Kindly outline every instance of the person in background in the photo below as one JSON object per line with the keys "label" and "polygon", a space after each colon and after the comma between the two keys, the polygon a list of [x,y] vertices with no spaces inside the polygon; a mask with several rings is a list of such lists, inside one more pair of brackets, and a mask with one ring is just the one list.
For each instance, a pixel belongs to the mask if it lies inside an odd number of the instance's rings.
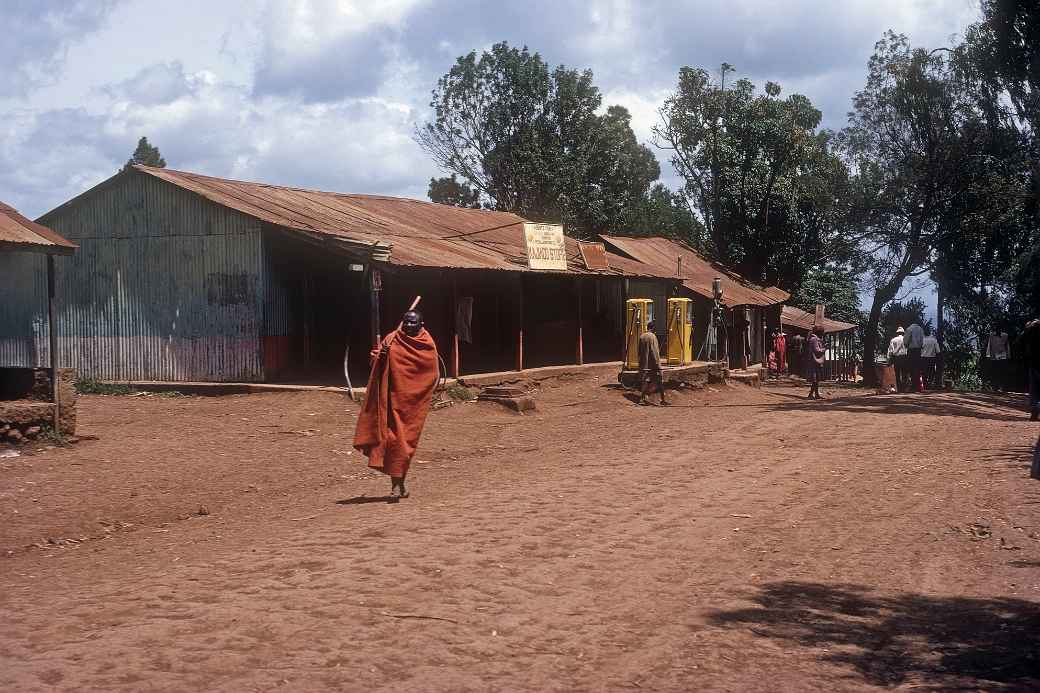
{"label": "person in background", "polygon": [[778,374],[783,374],[787,372],[787,335],[782,331],[778,331],[774,337],[774,350],[776,354]]}
{"label": "person in background", "polygon": [[638,339],[639,355],[639,365],[641,384],[640,405],[646,405],[651,386],[656,386],[660,393],[660,405],[667,405],[662,377],[659,342],[654,331],[655,325],[654,321],[649,321],[645,332]]}
{"label": "person in background", "polygon": [[819,393],[819,383],[822,373],[826,351],[822,338],[823,334],[823,326],[815,326],[808,340],[806,352],[806,373],[810,384],[809,399],[823,399]]}
{"label": "person in background", "polygon": [[907,374],[909,378],[908,392],[923,391],[921,358],[924,338],[923,328],[915,322],[905,329],[903,344],[906,351],[907,365]]}
{"label": "person in background", "polygon": [[1040,420],[1040,319],[1033,319],[1027,323],[1022,333],[1016,341],[1016,353],[1024,359],[1028,382],[1030,421]]}
{"label": "person in background", "polygon": [[1008,333],[1002,329],[1000,325],[994,324],[986,343],[985,358],[982,364],[982,371],[983,379],[1000,391],[1006,391],[1010,385],[1008,377],[1011,354],[1011,345]]}
{"label": "person in background", "polygon": [[898,326],[896,330],[896,334],[890,341],[887,352],[887,356],[889,363],[893,364],[895,374],[896,388],[899,393],[904,391],[906,352],[904,345],[904,327]]}
{"label": "person in background", "polygon": [[926,382],[929,388],[936,389],[941,389],[942,385],[939,381],[939,373],[940,347],[937,338],[931,334],[931,330],[926,327],[923,342],[921,354],[922,368]]}

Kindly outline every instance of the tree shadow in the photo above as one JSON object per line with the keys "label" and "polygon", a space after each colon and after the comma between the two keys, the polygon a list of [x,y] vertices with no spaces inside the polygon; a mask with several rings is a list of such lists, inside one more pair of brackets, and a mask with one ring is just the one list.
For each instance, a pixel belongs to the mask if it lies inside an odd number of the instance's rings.
{"label": "tree shadow", "polygon": [[759,636],[807,647],[828,648],[820,657],[832,663],[851,669],[870,685],[895,686],[910,682],[933,689],[952,690],[976,690],[983,688],[1009,690],[1040,690],[1040,604],[1016,598],[984,599],[930,596],[917,594],[881,594],[865,586],[789,582],[769,583],[749,598],[754,607],[716,612],[709,617],[713,624],[729,628],[746,628]]}
{"label": "tree shadow", "polygon": [[1012,466],[1019,467],[1023,467],[1027,469],[1031,468],[1034,451],[1033,445],[1020,445],[1001,450],[993,450],[981,455],[977,456],[978,461],[992,463],[1005,463]]}
{"label": "tree shadow", "polygon": [[[869,394],[854,396],[839,396],[825,399],[823,410],[834,410],[852,413],[920,414],[935,416],[951,416],[1012,422],[1017,421],[1028,422],[1025,405],[1020,396],[993,393],[954,393],[937,391],[918,394]],[[792,402],[774,404],[766,410],[785,411],[808,409],[820,410],[821,406],[813,401]]]}

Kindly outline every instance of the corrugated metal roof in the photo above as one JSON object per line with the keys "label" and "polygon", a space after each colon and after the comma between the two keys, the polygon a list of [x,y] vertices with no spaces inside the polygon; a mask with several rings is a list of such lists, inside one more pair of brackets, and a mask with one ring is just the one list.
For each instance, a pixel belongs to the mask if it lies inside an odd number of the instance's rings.
{"label": "corrugated metal roof", "polygon": [[[789,325],[803,329],[807,331],[811,331],[815,323],[815,315],[813,314],[792,306],[783,306],[781,316],[782,324]],[[824,318],[822,326],[826,334],[842,332],[857,328],[857,325],[845,322]]]}
{"label": "corrugated metal roof", "polygon": [[658,271],[677,272],[680,257],[683,283],[686,288],[705,297],[713,298],[712,281],[715,277],[723,278],[724,303],[729,306],[742,305],[766,306],[781,303],[789,298],[789,294],[778,287],[763,287],[756,285],[715,263],[710,262],[688,247],[676,241],[662,237],[636,238],[609,236],[601,236],[608,245]]}
{"label": "corrugated metal roof", "polygon": [[[263,221],[289,229],[353,243],[391,244],[389,265],[413,267],[528,271],[522,226],[526,220],[512,213],[462,208],[403,198],[328,192],[217,178],[188,172],[138,166],[134,169],[198,194],[205,198]],[[610,258],[610,269],[595,271],[586,269],[577,242],[567,237],[568,271],[577,274],[675,278],[674,272],[664,271],[615,255]]]}
{"label": "corrugated metal roof", "polygon": [[71,254],[77,249],[77,245],[69,241],[50,229],[32,221],[22,215],[12,207],[0,201],[0,250],[39,252],[53,254]]}

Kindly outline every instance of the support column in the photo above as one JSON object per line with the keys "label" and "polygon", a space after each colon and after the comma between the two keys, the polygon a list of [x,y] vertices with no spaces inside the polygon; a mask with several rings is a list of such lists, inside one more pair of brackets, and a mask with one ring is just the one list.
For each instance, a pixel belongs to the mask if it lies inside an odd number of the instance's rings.
{"label": "support column", "polygon": [[50,372],[54,405],[53,420],[53,427],[55,434],[60,434],[60,384],[58,380],[59,361],[56,316],[56,284],[54,255],[47,254],[48,309],[48,326],[49,336]]}
{"label": "support column", "polygon": [[518,279],[519,289],[517,293],[518,299],[518,313],[517,318],[518,322],[517,337],[517,347],[516,370],[521,372],[524,366],[523,351],[524,346],[523,342],[524,334],[524,283],[522,274]]}
{"label": "support column", "polygon": [[453,378],[458,378],[460,374],[460,353],[459,338],[457,330],[458,320],[458,302],[457,279],[453,274],[452,278],[451,325],[451,373]]}
{"label": "support column", "polygon": [[382,276],[380,270],[372,267],[370,277],[370,297],[371,329],[372,349],[377,348],[381,342],[380,298],[382,287]]}
{"label": "support column", "polygon": [[583,333],[582,310],[582,299],[583,281],[580,277],[575,279],[577,295],[577,364],[582,366],[584,362],[583,349]]}

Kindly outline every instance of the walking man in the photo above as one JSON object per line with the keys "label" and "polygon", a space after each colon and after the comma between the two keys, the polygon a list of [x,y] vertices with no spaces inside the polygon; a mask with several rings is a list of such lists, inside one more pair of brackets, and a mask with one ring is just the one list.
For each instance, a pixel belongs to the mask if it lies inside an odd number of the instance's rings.
{"label": "walking man", "polygon": [[921,380],[922,370],[922,364],[921,360],[924,338],[923,328],[915,322],[905,329],[903,343],[907,356],[907,369],[910,380],[909,391],[923,391],[923,384]]}
{"label": "walking man", "polygon": [[906,371],[906,350],[904,344],[904,327],[898,326],[896,330],[896,334],[891,340],[887,352],[888,361],[893,365],[895,373],[896,386],[897,392],[903,392],[905,388]]}
{"label": "walking man", "polygon": [[819,393],[819,383],[822,373],[826,352],[822,337],[824,333],[822,326],[814,326],[813,331],[808,340],[806,364],[807,376],[810,384],[809,399],[823,399]]}
{"label": "walking man", "polygon": [[662,378],[659,342],[654,330],[655,325],[654,321],[648,321],[647,329],[638,339],[639,351],[639,362],[641,385],[640,405],[647,405],[647,396],[652,386],[656,386],[660,393],[660,405],[667,405]]}
{"label": "walking man", "polygon": [[925,328],[925,336],[923,340],[921,355],[922,367],[927,384],[930,389],[942,389],[942,384],[939,380],[939,361],[941,357],[940,352],[941,352],[937,338],[931,334],[930,328]]}
{"label": "walking man", "polygon": [[439,377],[438,356],[434,340],[425,329],[421,315],[415,311],[407,311],[398,329],[390,333],[371,353],[372,367],[363,405],[358,417],[353,446],[368,458],[368,466],[391,476],[391,499],[407,498],[409,494],[405,487],[405,480],[419,441]]}

